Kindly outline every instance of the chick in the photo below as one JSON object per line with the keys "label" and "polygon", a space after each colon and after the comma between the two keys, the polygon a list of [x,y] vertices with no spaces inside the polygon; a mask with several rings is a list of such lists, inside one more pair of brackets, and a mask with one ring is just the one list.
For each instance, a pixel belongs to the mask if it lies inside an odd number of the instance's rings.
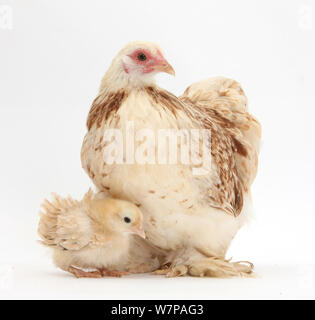
{"label": "chick", "polygon": [[[52,201],[45,200],[41,205],[40,220],[38,228],[38,232],[42,240],[41,243],[52,248],[54,252],[53,259],[56,266],[75,275],[77,277],[89,277],[98,278],[104,276],[114,276],[118,277],[127,273],[109,269],[110,266],[118,263],[121,258],[128,254],[130,237],[133,233],[145,239],[142,221],[142,216],[141,212],[136,205],[126,201],[109,198],[97,199],[90,190],[81,201],[77,201],[70,198],[65,199],[55,194]],[[83,270],[91,268],[95,270]]]}

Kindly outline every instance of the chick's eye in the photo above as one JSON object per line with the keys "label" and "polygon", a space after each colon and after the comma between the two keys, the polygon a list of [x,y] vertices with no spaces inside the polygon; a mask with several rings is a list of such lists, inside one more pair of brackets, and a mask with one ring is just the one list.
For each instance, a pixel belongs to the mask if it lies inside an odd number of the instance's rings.
{"label": "chick's eye", "polygon": [[131,221],[132,220],[128,217],[124,217],[124,221],[127,223],[130,223]]}
{"label": "chick's eye", "polygon": [[147,58],[145,54],[143,53],[139,53],[137,56],[138,60],[141,61],[145,61]]}

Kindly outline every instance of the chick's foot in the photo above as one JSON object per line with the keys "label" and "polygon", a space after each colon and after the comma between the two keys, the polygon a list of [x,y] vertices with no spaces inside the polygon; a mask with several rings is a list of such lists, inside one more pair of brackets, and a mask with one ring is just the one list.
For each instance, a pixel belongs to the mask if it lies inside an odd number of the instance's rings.
{"label": "chick's foot", "polygon": [[127,272],[123,272],[114,270],[110,270],[103,268],[101,269],[99,269],[99,273],[100,271],[101,275],[107,277],[105,276],[112,277],[120,277],[125,275],[129,275],[129,273]]}
{"label": "chick's foot", "polygon": [[68,269],[68,271],[78,278],[84,278],[82,277],[91,278],[100,278],[102,277],[102,273],[101,272],[97,270],[98,271],[92,271],[88,272],[74,267],[72,266],[71,265]]}

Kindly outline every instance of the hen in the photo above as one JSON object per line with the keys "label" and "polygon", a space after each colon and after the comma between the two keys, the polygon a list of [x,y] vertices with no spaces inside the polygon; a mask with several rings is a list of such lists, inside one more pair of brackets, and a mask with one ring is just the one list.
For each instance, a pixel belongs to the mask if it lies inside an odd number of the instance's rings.
{"label": "hen", "polygon": [[[209,79],[195,83],[188,87],[182,96],[178,97],[156,85],[153,77],[159,72],[174,74],[174,70],[164,57],[162,51],[155,43],[137,41],[129,44],[118,53],[102,80],[98,96],[94,100],[87,119],[88,131],[84,139],[81,154],[82,165],[98,189],[118,198],[128,200],[139,206],[144,216],[145,240],[136,239],[131,248],[132,258],[128,260],[122,259],[116,267],[125,269],[139,267],[139,271],[151,271],[160,268],[157,272],[172,276],[186,275],[201,276],[224,276],[249,274],[252,270],[252,264],[233,263],[225,259],[226,252],[233,238],[239,229],[248,219],[250,212],[250,187],[256,175],[261,131],[260,125],[247,110],[247,99],[240,85],[236,81],[221,77]],[[179,149],[160,150],[159,139],[164,131],[181,132],[175,144]],[[193,144],[199,142],[199,146],[189,149],[189,160],[211,158],[205,165],[199,161],[164,161],[178,155],[188,146],[187,139]],[[211,133],[206,135],[191,133],[203,130]],[[116,147],[123,142],[123,150]]]}

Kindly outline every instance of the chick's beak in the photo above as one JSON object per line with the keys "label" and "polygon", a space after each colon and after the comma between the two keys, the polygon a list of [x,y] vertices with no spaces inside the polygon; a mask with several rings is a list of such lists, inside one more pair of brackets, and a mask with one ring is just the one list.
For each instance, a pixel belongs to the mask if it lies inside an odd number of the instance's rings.
{"label": "chick's beak", "polygon": [[140,236],[141,238],[145,239],[146,237],[144,230],[141,226],[141,228],[137,227],[138,228],[135,228],[132,230],[134,234],[136,234]]}
{"label": "chick's beak", "polygon": [[175,76],[175,72],[172,66],[165,60],[163,61],[157,65],[155,66],[155,70],[162,72],[164,72],[172,75]]}

